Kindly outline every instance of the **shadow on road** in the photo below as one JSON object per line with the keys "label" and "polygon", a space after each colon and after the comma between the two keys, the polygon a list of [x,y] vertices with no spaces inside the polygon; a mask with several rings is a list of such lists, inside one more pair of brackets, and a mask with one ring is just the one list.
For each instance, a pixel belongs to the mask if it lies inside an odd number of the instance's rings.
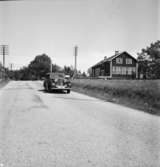
{"label": "shadow on road", "polygon": [[[90,99],[86,98],[88,99],[84,98],[78,98],[66,96],[67,97],[63,96],[57,96],[55,97],[54,95],[54,98],[66,100],[77,101],[82,101],[93,102],[97,102],[97,99]],[[67,96],[67,93],[63,91],[59,90],[53,90],[49,92],[48,92],[43,89],[41,90],[37,90],[44,93],[53,94],[63,94],[61,95],[66,94]]]}
{"label": "shadow on road", "polygon": [[79,98],[75,98],[74,96],[74,98],[66,96],[67,97],[54,97],[54,98],[68,100],[75,101],[79,101],[92,102],[98,102],[98,100],[96,99],[91,99]]}
{"label": "shadow on road", "polygon": [[61,90],[55,90],[47,91],[43,89],[39,90],[38,91],[45,93],[52,94],[50,93],[59,94],[65,94],[67,93]]}

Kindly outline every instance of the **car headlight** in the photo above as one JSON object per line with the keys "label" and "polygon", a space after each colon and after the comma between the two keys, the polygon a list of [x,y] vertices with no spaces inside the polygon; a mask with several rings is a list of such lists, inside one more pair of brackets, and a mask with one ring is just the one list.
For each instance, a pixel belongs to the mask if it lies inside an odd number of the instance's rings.
{"label": "car headlight", "polygon": [[54,82],[52,82],[52,86],[55,86],[57,84]]}
{"label": "car headlight", "polygon": [[67,83],[68,86],[71,87],[71,83]]}

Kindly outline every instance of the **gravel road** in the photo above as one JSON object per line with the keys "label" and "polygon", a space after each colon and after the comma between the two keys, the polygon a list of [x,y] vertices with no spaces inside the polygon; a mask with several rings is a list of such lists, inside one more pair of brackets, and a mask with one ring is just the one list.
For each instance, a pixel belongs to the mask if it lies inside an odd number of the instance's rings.
{"label": "gravel road", "polygon": [[0,167],[160,167],[160,117],[151,115],[125,107],[93,98],[73,92],[69,94],[57,93],[44,93],[41,81],[11,81],[9,84],[0,90]]}

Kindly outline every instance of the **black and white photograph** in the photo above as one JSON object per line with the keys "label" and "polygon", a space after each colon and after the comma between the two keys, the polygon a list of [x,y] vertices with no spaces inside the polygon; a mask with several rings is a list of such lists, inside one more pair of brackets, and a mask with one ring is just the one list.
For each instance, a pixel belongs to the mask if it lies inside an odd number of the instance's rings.
{"label": "black and white photograph", "polygon": [[160,0],[0,0],[0,167],[160,167]]}

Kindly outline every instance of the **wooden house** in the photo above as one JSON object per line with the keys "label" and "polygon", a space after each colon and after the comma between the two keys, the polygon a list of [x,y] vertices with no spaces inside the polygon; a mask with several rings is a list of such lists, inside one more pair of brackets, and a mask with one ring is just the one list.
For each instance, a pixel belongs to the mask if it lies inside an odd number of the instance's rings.
{"label": "wooden house", "polygon": [[115,78],[134,79],[138,77],[138,63],[136,59],[128,53],[126,52],[125,51],[120,53],[121,52],[116,51],[114,55],[108,58],[106,56],[104,59],[93,66],[91,67],[92,69],[92,77],[101,78]]}

